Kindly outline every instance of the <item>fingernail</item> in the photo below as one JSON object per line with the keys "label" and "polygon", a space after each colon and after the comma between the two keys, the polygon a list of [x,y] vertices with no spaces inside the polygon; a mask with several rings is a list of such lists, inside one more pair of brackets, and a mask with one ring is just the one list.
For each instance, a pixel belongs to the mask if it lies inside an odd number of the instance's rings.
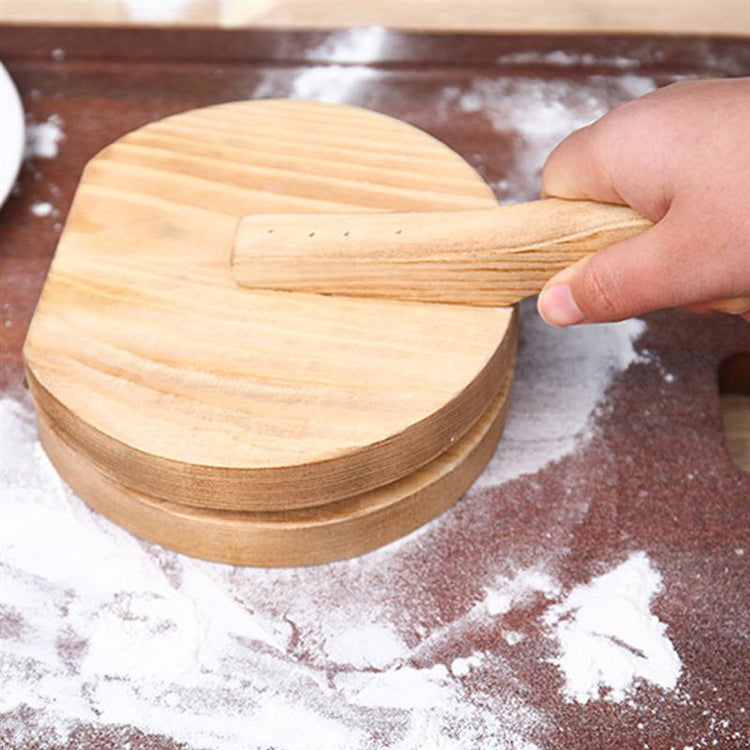
{"label": "fingernail", "polygon": [[556,284],[542,291],[538,301],[538,309],[541,316],[548,324],[558,327],[563,327],[579,323],[584,319],[584,315],[578,306],[573,296],[570,286],[566,284]]}

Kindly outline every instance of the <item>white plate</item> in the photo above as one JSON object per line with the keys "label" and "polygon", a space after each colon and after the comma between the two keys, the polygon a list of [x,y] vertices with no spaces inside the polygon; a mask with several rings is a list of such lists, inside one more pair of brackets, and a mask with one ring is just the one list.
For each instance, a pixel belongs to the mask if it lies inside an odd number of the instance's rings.
{"label": "white plate", "polygon": [[19,96],[13,83],[4,66],[0,63],[0,111],[2,115],[0,119],[0,206],[4,203],[13,186],[22,160],[24,149],[24,114]]}

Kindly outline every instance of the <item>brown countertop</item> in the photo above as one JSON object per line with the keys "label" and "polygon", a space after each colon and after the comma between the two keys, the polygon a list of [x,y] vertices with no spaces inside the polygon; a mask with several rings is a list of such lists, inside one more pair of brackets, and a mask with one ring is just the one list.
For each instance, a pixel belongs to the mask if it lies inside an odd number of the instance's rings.
{"label": "brown countertop", "polygon": [[[750,476],[733,465],[724,448],[717,384],[718,365],[729,355],[750,349],[750,326],[739,320],[669,311],[613,329],[556,339],[526,304],[521,315],[525,327],[508,430],[492,469],[451,511],[411,537],[358,560],[310,569],[265,572],[200,563],[126,537],[65,493],[61,514],[29,484],[29,507],[38,508],[39,538],[25,531],[5,545],[0,616],[5,693],[0,746],[14,748],[415,747],[582,748],[741,748],[750,743]],[[750,48],[746,40],[664,37],[413,35],[382,32],[278,32],[0,27],[0,56],[15,81],[32,124],[58,117],[64,136],[56,158],[26,160],[15,193],[0,212],[0,272],[4,325],[0,326],[5,488],[14,499],[3,521],[27,531],[31,517],[23,516],[24,477],[46,470],[33,445],[19,352],[82,167],[99,148],[145,122],[196,106],[242,98],[296,95],[360,104],[407,120],[443,139],[476,166],[503,200],[533,198],[540,156],[559,136],[621,101],[684,76],[750,75]],[[566,622],[582,626],[582,610],[572,610],[576,586],[585,584],[589,602],[602,585],[618,594],[602,611],[625,612],[615,571],[645,589],[647,610],[635,608],[631,619],[651,632],[644,643],[593,627],[573,651],[575,664],[563,664]],[[612,681],[617,659],[631,670],[634,654],[653,677],[626,683],[621,696]],[[602,695],[585,693],[597,657],[597,637],[607,640]],[[36,201],[52,203],[52,215],[37,217],[30,209]],[[526,429],[535,420],[561,435],[549,437]],[[89,579],[73,563],[102,562]],[[679,677],[666,678],[669,656],[680,663]],[[70,552],[55,564],[67,532]],[[60,538],[44,527],[59,518]],[[585,672],[576,690],[575,665]],[[581,644],[592,647],[588,665]]]}

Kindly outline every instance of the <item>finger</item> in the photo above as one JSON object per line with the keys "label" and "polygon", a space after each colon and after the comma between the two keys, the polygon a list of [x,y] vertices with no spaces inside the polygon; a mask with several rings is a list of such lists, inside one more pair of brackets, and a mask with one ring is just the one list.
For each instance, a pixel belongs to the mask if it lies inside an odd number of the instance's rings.
{"label": "finger", "polygon": [[552,152],[545,163],[542,175],[542,197],[556,197],[576,200],[585,199],[611,203],[625,203],[614,187],[609,176],[608,159],[603,141],[601,124],[597,122],[573,133],[563,140]]}
{"label": "finger", "polygon": [[551,325],[564,326],[582,322],[596,322],[615,321],[663,308],[691,305],[721,297],[726,283],[726,272],[719,263],[707,266],[692,259],[691,239],[685,236],[681,223],[672,212],[646,232],[587,257],[553,277],[545,286],[539,297],[538,308],[541,316]]}

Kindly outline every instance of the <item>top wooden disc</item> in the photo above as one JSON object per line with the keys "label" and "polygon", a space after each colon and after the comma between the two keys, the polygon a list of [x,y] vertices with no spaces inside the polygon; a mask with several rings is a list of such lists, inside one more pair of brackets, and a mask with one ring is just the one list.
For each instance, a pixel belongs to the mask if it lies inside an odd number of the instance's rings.
{"label": "top wooden disc", "polygon": [[462,435],[484,411],[499,388],[515,346],[513,310],[342,298],[279,292],[253,292],[234,285],[228,264],[237,220],[248,213],[459,209],[496,205],[491,190],[462,159],[443,144],[407,124],[358,108],[304,102],[265,101],[224,104],[166,118],[126,135],[98,154],[86,167],[29,332],[24,351],[31,391],[67,442],[122,485],[155,497],[208,508],[271,510],[318,505],[367,491],[417,470]]}

